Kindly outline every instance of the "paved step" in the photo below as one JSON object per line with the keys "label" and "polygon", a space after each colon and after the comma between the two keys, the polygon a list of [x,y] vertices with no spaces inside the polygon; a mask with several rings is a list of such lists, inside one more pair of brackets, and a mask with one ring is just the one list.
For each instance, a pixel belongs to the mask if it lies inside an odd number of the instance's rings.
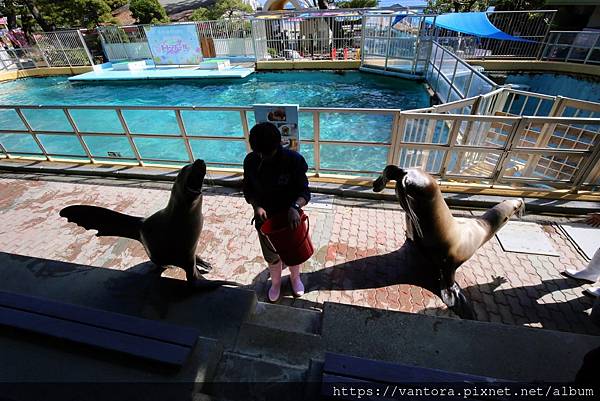
{"label": "paved step", "polygon": [[242,400],[271,400],[292,401],[304,399],[306,369],[301,368],[281,363],[270,362],[257,358],[226,352],[222,358],[216,374],[212,383],[206,383],[202,392],[209,394],[216,399],[233,401]]}
{"label": "paved step", "polygon": [[254,291],[236,288],[224,287],[208,290],[190,290],[185,281],[160,277],[155,274],[142,274],[55,261],[0,252],[0,290],[44,298],[84,306],[197,328],[203,337],[219,339],[227,350],[233,346],[241,324],[248,319],[255,310],[257,300]]}
{"label": "paved step", "polygon": [[292,332],[315,334],[320,334],[321,324],[321,312],[314,310],[297,308],[281,305],[262,302],[257,302],[256,308],[254,313],[250,318],[249,322],[257,325],[279,329]]}
{"label": "paved step", "polygon": [[323,350],[321,337],[315,334],[294,332],[258,325],[251,323],[243,324],[239,333],[235,348],[236,352],[270,361],[287,363],[296,366],[301,366],[308,369],[311,358],[319,359],[323,359]]}
{"label": "paved step", "polygon": [[581,365],[584,355],[591,350],[600,346],[600,337],[509,325],[446,318],[374,309],[326,302],[324,305],[322,335],[323,346],[327,351],[366,358],[496,378],[527,382],[557,382],[572,381]]}

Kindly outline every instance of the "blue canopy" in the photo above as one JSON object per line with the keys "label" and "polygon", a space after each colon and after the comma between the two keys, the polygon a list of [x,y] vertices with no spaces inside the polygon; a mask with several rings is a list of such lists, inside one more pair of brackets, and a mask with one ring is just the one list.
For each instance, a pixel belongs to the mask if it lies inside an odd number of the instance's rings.
{"label": "blue canopy", "polygon": [[[435,18],[435,26],[453,31],[472,35],[484,38],[525,42],[531,42],[531,41],[510,35],[496,28],[489,20],[485,12],[469,12],[467,13],[449,13],[440,15]],[[430,24],[433,23],[434,17],[428,17],[425,21]]]}

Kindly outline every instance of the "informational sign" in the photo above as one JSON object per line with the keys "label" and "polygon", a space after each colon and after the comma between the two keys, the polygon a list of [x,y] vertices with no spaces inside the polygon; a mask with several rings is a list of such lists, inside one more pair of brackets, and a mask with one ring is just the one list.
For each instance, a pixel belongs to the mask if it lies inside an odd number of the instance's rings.
{"label": "informational sign", "polygon": [[286,105],[264,104],[255,104],[254,109],[255,119],[256,123],[269,122],[275,125],[280,131],[282,139],[282,146],[294,150],[298,151],[299,147],[299,131],[298,127],[299,113],[299,105]]}
{"label": "informational sign", "polygon": [[176,25],[169,25],[147,26],[144,27],[154,62],[157,65],[196,65],[202,62],[202,52],[195,24],[180,24]]}

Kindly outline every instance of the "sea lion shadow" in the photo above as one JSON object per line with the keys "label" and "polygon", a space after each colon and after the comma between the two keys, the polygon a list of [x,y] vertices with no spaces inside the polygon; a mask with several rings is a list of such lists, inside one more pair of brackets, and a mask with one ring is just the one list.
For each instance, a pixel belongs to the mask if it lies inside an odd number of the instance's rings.
{"label": "sea lion shadow", "polygon": [[316,271],[302,274],[306,292],[321,290],[350,290],[371,289],[400,284],[406,284],[419,286],[439,295],[439,282],[433,278],[431,265],[412,240],[407,240],[400,249],[384,254],[370,256],[346,262]]}
{"label": "sea lion shadow", "polygon": [[[592,325],[587,325],[582,322],[589,321],[589,316],[585,311],[593,306],[593,298],[583,295],[563,302],[545,303],[536,302],[543,297],[555,292],[580,287],[583,282],[570,278],[558,278],[543,280],[536,284],[500,289],[497,289],[508,280],[500,276],[492,276],[489,282],[482,284],[476,284],[463,288],[469,299],[483,306],[487,313],[486,303],[482,297],[482,293],[491,294],[497,304],[502,304],[502,300],[509,299],[518,300],[521,310],[513,311],[519,322],[524,324],[539,323],[545,328],[552,328],[556,327],[570,331],[579,331],[577,327],[568,328],[569,323],[577,323],[586,326],[582,332],[588,334]],[[428,308],[419,313],[433,314],[444,312],[438,308]],[[596,328],[596,334],[600,334],[600,328]],[[485,320],[481,316],[477,316],[478,320]],[[559,317],[563,321],[556,321]],[[475,310],[476,316],[479,311]]]}
{"label": "sea lion shadow", "polygon": [[168,269],[160,267],[148,260],[125,269],[124,272],[132,274],[125,274],[110,278],[104,284],[105,288],[126,297],[137,298],[142,297],[147,304],[157,311],[159,316],[166,315],[169,303],[176,303],[199,294],[213,291],[223,286],[224,282],[219,280],[200,279],[202,285],[192,286],[186,281],[166,277],[162,277],[162,273]]}

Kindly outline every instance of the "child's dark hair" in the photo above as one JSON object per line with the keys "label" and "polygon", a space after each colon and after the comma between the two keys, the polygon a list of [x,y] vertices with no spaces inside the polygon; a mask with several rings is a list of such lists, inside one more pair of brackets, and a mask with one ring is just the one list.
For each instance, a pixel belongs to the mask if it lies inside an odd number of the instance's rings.
{"label": "child's dark hair", "polygon": [[251,149],[256,152],[265,153],[270,153],[278,147],[281,141],[281,135],[279,129],[273,124],[268,122],[264,122],[255,125],[250,131],[249,140]]}

